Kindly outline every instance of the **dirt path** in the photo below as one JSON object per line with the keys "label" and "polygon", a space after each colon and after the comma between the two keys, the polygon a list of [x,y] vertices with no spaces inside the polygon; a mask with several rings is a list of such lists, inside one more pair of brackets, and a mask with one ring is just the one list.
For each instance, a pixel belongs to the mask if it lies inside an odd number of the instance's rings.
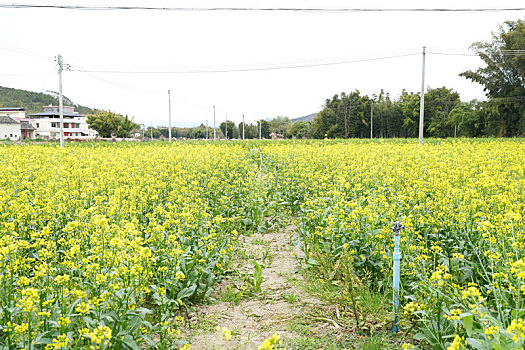
{"label": "dirt path", "polygon": [[[262,290],[252,296],[233,301],[219,301],[210,305],[199,306],[194,313],[190,315],[190,327],[186,333],[190,341],[191,349],[257,349],[262,342],[276,333],[283,339],[290,339],[297,336],[293,324],[305,317],[312,307],[322,307],[322,303],[308,295],[297,286],[302,280],[300,274],[297,273],[298,267],[295,256],[301,252],[290,244],[290,237],[294,230],[294,226],[289,226],[279,232],[262,234],[256,233],[249,237],[243,237],[241,241],[241,248],[244,253],[242,258],[235,262],[241,276],[252,276],[255,268],[248,260],[255,259],[262,267]],[[239,287],[239,279],[233,278],[222,283],[216,296],[217,300],[225,300],[228,293],[232,290],[239,290],[233,286]],[[232,336],[230,340],[226,340],[221,330],[216,330],[217,326],[231,331]]]}

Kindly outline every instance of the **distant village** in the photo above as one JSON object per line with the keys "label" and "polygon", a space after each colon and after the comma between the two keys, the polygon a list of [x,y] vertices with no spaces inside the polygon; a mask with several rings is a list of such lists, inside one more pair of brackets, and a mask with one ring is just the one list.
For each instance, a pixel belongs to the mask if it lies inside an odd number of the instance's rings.
{"label": "distant village", "polygon": [[[60,119],[59,106],[45,106],[43,111],[38,113],[27,115],[25,108],[0,108],[0,140],[6,140],[17,141],[29,139],[46,139],[51,140],[60,138]],[[94,139],[98,137],[97,131],[89,128],[87,121],[87,116],[78,114],[72,106],[63,106],[63,130],[65,138],[83,140]]]}

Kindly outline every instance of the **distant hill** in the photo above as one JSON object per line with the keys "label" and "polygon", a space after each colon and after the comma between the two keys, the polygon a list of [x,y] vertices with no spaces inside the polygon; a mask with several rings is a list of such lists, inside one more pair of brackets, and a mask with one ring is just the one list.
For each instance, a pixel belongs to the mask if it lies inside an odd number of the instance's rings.
{"label": "distant hill", "polygon": [[[27,115],[34,113],[42,112],[44,106],[53,105],[58,105],[58,93],[50,91],[46,93],[35,92],[24,90],[5,87],[0,87],[0,108],[18,107],[25,108]],[[94,113],[95,109],[73,103],[71,100],[64,96],[63,97],[64,105],[75,106],[75,111],[85,115]]]}
{"label": "distant hill", "polygon": [[305,122],[313,120],[317,113],[313,113],[302,117],[296,118],[291,119],[292,123],[299,122]]}

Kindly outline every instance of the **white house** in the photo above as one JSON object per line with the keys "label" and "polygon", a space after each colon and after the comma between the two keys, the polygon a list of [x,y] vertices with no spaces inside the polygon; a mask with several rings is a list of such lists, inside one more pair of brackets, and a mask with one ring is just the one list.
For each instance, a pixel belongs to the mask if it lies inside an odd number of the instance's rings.
{"label": "white house", "polygon": [[35,132],[36,128],[35,125],[35,121],[32,119],[27,118],[23,118],[13,117],[16,121],[20,122],[21,132],[21,138],[24,139],[34,139],[35,137]]}
{"label": "white house", "polygon": [[15,141],[21,140],[21,123],[9,116],[4,115],[0,115],[0,139],[5,139]]}
{"label": "white house", "polygon": [[25,118],[26,116],[26,112],[24,108],[0,108],[0,116],[7,116],[13,118]]}
{"label": "white house", "polygon": [[[44,108],[44,112],[29,115],[34,120],[35,132],[35,137],[40,138],[47,138],[56,139],[60,138],[60,115],[58,106],[49,106]],[[99,135],[95,130],[90,129],[87,123],[87,116],[81,115],[74,111],[74,107],[70,106],[63,106],[63,112],[64,126],[63,124],[64,137],[69,138],[95,138]]]}

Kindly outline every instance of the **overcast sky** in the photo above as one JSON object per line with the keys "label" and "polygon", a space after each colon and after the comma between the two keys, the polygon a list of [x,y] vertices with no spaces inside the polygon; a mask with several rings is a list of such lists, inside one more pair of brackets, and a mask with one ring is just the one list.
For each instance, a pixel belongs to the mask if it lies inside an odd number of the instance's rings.
{"label": "overcast sky", "polygon": [[[382,88],[396,98],[403,89],[416,92],[421,89],[421,52],[423,44],[428,47],[425,87],[447,86],[459,92],[463,100],[485,97],[481,87],[457,75],[465,69],[475,69],[482,64],[478,57],[435,54],[440,53],[466,53],[473,42],[491,40],[491,32],[505,21],[525,18],[525,11],[475,13],[469,12],[361,12],[327,13],[239,11],[87,11],[57,9],[0,9],[0,86],[37,91],[49,90],[58,91],[58,80],[54,58],[59,52],[72,68],[96,71],[161,71],[224,70],[313,64],[376,58],[409,54],[414,55],[388,59],[306,68],[218,73],[180,74],[150,74],[63,72],[63,93],[77,103],[96,108],[107,109],[134,117],[135,122],[156,126],[168,124],[168,88],[172,93],[172,117],[174,126],[191,126],[213,122],[213,105],[216,105],[217,126],[225,117],[238,123],[244,114],[247,122],[278,116],[300,117],[321,110],[324,100],[338,93],[356,90],[368,95],[377,94]],[[132,5],[192,7],[241,7],[406,8],[486,8],[523,7],[523,1],[395,1],[330,1],[326,0],[276,1],[230,1],[224,0],[202,1],[172,1],[164,0],[136,1],[84,1],[19,0],[23,4]]]}

